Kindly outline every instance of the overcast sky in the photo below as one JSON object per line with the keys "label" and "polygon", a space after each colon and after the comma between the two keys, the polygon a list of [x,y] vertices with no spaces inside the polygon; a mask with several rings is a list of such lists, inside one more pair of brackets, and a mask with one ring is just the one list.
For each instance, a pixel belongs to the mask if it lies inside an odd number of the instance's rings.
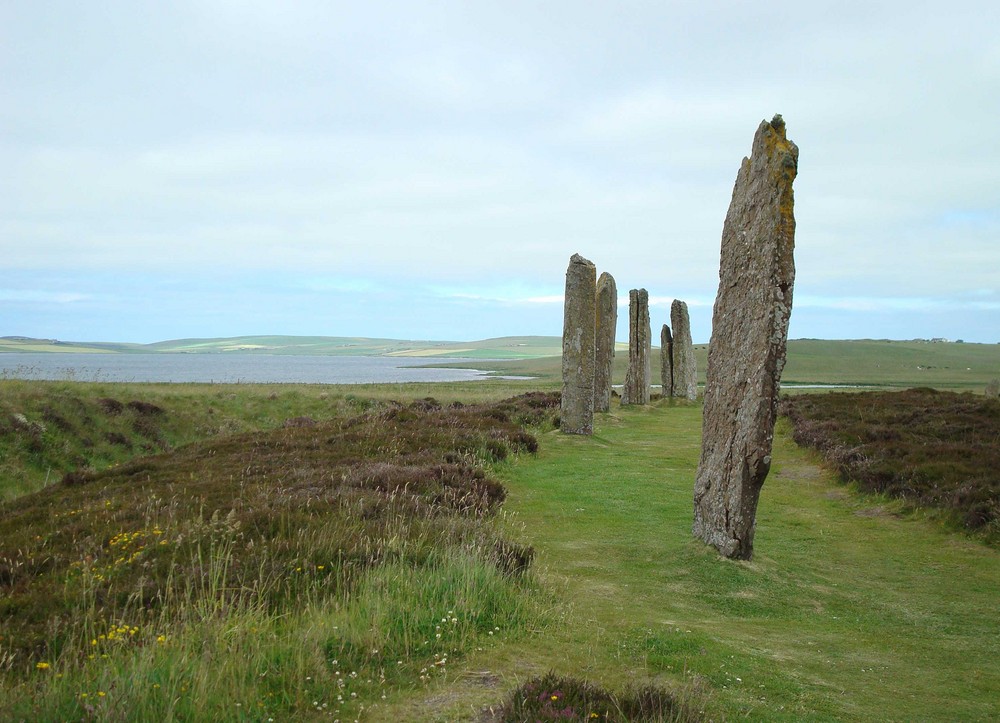
{"label": "overcast sky", "polygon": [[[546,2],[347,2],[279,0],[68,1],[0,0],[0,335],[148,342],[172,338],[283,334],[470,340],[504,335],[561,333],[563,288],[568,258],[577,251],[614,275],[624,304],[630,288],[648,289],[655,337],[674,297],[689,302],[695,342],[708,342],[723,223],[737,171],[760,121],[780,112],[801,152],[795,190],[797,272],[790,336],[829,338],[943,337],[994,343],[1000,334],[1000,2],[978,2],[780,2]],[[620,310],[619,340],[627,340],[625,307]]]}

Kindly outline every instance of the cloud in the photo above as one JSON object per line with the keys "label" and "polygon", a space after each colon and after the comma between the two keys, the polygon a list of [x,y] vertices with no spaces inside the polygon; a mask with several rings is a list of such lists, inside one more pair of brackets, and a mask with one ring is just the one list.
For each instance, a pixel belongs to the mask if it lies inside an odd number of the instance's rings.
{"label": "cloud", "polygon": [[[471,338],[516,321],[558,334],[562,276],[570,255],[578,251],[615,276],[620,289],[645,287],[659,309],[675,296],[686,300],[705,334],[718,279],[719,239],[737,171],[759,121],[781,111],[801,151],[796,190],[796,295],[806,336],[833,333],[832,313],[850,319],[850,334],[882,312],[903,321],[937,308],[962,311],[988,334],[995,296],[963,299],[964,290],[999,288],[1000,86],[1000,6],[993,4],[832,3],[636,3],[623,8],[607,3],[344,3],[216,0],[148,6],[114,0],[109,4],[70,4],[54,15],[38,3],[7,4],[0,12],[3,113],[0,152],[0,248],[6,273],[26,280],[22,286],[93,297],[57,304],[64,315],[39,316],[36,323],[74,325],[67,310],[85,306],[104,336],[112,335],[124,307],[141,308],[151,288],[164,289],[163,304],[210,292],[221,334],[248,308],[272,326],[332,328],[340,323],[323,302],[334,297],[374,335],[440,329]],[[19,313],[53,300],[20,298]],[[412,315],[405,324],[396,320],[402,303]]]}
{"label": "cloud", "polygon": [[564,295],[550,294],[529,290],[519,285],[500,285],[502,286],[473,288],[440,287],[432,286],[426,288],[427,292],[438,298],[480,302],[487,304],[507,306],[542,305],[564,304]]}
{"label": "cloud", "polygon": [[973,298],[931,298],[909,297],[824,297],[795,295],[794,307],[831,309],[853,311],[874,311],[935,312],[968,310],[987,311],[1000,310],[1000,301],[986,301]]}
{"label": "cloud", "polygon": [[35,304],[74,304],[92,299],[91,295],[69,292],[61,292],[45,290],[17,289],[0,289],[0,303]]}

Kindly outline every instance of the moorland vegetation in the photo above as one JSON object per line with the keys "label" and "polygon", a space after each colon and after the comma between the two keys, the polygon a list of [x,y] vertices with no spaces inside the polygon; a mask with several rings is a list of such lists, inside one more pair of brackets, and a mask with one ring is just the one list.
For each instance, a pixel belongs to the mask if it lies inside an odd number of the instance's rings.
{"label": "moorland vegetation", "polygon": [[781,412],[790,419],[796,443],[818,450],[844,481],[855,483],[860,490],[904,500],[910,508],[928,508],[942,511],[956,526],[980,535],[992,544],[1000,544],[1000,399],[967,393],[959,394],[922,387],[899,392],[843,393],[786,397],[781,404]]}
{"label": "moorland vegetation", "polygon": [[[60,481],[4,503],[0,524],[0,672],[4,677],[4,717],[16,719],[214,719],[319,714],[356,715],[391,687],[430,681],[473,644],[515,633],[532,619],[531,549],[508,539],[495,518],[506,492],[486,467],[537,449],[537,440],[526,428],[551,426],[556,397],[543,393],[524,395],[502,403],[445,406],[429,398],[397,403],[342,398],[339,408],[353,411],[320,421],[300,414],[267,431],[215,434],[167,453],[167,434],[180,434],[186,423],[152,401],[82,394],[65,385],[44,385],[62,399],[44,401],[37,420],[20,411],[8,416],[2,435],[8,451],[51,467],[86,459],[86,467],[63,473]],[[112,461],[119,448],[149,452],[123,462]]]}
{"label": "moorland vegetation", "polygon": [[[556,395],[528,392],[555,385],[542,381],[338,387],[91,384],[0,380],[0,711],[9,719],[432,720],[690,720],[978,719],[1000,715],[996,599],[1000,592],[1000,553],[969,535],[907,511],[915,505],[849,486],[817,466],[817,454],[792,444],[793,425],[779,422],[772,470],[760,501],[755,561],[725,562],[691,538],[691,488],[700,442],[700,406],[659,399],[647,408],[618,407],[599,417],[593,439],[576,439],[555,430]],[[854,398],[866,424],[910,426],[940,396],[955,410],[975,406],[984,398],[922,391],[891,395],[876,403],[900,414],[904,397],[925,405],[909,416],[874,418],[854,392],[804,396],[796,414],[824,399]],[[949,421],[936,422],[959,438],[968,435],[970,421]],[[968,454],[947,443],[933,454]],[[859,446],[860,426],[840,446]]]}

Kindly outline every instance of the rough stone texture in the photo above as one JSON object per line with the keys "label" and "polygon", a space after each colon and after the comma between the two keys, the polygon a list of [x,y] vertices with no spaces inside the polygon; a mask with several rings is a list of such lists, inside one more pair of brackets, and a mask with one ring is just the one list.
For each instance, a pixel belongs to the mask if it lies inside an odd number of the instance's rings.
{"label": "rough stone texture", "polygon": [[742,161],[722,234],[719,290],[715,303],[704,400],[702,449],[694,490],[694,534],[729,558],[748,559],[752,557],[755,516],[760,491],[769,470],[780,378],[784,363],[794,278],[794,221],[792,184],[797,172],[798,148],[786,138],[784,121],[777,115],[770,123],[762,122],[754,137],[751,157]]}
{"label": "rough stone texture", "polygon": [[660,374],[662,390],[662,396],[665,398],[673,395],[673,364],[672,360],[673,348],[673,340],[670,328],[667,324],[663,324],[661,331]]}
{"label": "rough stone texture", "polygon": [[673,384],[672,389],[672,396],[693,401],[697,400],[697,370],[690,328],[688,309],[685,302],[678,300],[673,300],[671,307],[671,324],[673,328],[672,373]]}
{"label": "rough stone texture", "polygon": [[1000,397],[1000,379],[992,379],[987,385],[985,389],[985,396],[992,398],[996,398]]}
{"label": "rough stone texture", "polygon": [[597,282],[596,317],[596,358],[594,392],[594,412],[609,412],[612,387],[612,378],[617,322],[617,292],[615,280],[609,273],[603,272]]}
{"label": "rough stone texture", "polygon": [[648,305],[648,292],[644,289],[632,289],[630,293],[630,308],[629,363],[624,384],[621,403],[641,405],[650,403],[651,370],[650,366],[651,346],[651,332]]}
{"label": "rough stone texture", "polygon": [[576,253],[571,257],[566,276],[562,361],[562,373],[563,379],[561,403],[560,429],[567,434],[593,434],[595,358],[596,294],[596,268],[594,264]]}

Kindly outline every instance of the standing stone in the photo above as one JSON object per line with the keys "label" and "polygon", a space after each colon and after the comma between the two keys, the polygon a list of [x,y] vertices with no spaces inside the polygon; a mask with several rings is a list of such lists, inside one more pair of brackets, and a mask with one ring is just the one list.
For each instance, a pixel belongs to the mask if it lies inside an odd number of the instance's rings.
{"label": "standing stone", "polygon": [[693,348],[688,310],[686,303],[679,300],[673,300],[671,307],[671,324],[673,328],[672,373],[673,382],[672,396],[693,401],[697,400],[697,374],[696,361]]}
{"label": "standing stone", "polygon": [[996,398],[1000,397],[1000,379],[992,379],[987,385],[985,391],[985,396],[992,398]]}
{"label": "standing stone", "polygon": [[596,290],[596,268],[594,264],[577,253],[571,257],[566,276],[562,361],[563,383],[562,387],[560,429],[567,434],[592,434],[593,428],[595,362]]}
{"label": "standing stone", "polygon": [[661,331],[661,339],[660,370],[662,393],[662,397],[666,398],[673,395],[673,363],[672,359],[673,351],[673,341],[670,328],[667,324],[663,324]]}
{"label": "standing stone", "polygon": [[750,159],[744,159],[737,177],[722,236],[719,288],[715,303],[704,400],[702,453],[695,478],[693,533],[728,558],[748,559],[752,557],[755,516],[760,491],[769,470],[780,378],[784,364],[794,278],[794,221],[792,184],[797,172],[798,147],[787,139],[785,125],[779,114],[770,123],[762,122],[755,135]]}
{"label": "standing stone", "polygon": [[649,404],[650,398],[651,370],[650,366],[651,346],[651,332],[648,305],[648,292],[644,289],[632,289],[630,293],[630,317],[629,362],[622,397],[622,404]]}
{"label": "standing stone", "polygon": [[594,389],[594,412],[609,412],[612,386],[613,361],[615,356],[615,341],[617,325],[617,292],[615,279],[605,271],[597,281],[596,315],[596,359]]}

